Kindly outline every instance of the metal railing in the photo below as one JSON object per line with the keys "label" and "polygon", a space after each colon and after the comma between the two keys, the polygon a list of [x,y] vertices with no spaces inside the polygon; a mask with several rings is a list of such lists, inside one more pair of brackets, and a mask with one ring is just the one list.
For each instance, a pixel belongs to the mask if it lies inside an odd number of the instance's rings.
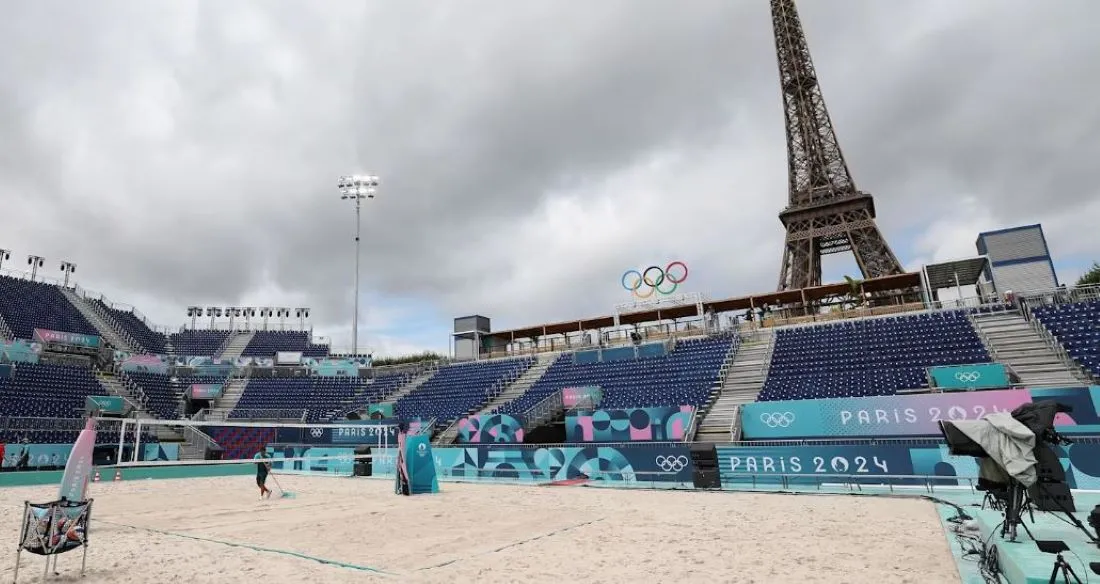
{"label": "metal railing", "polygon": [[536,427],[553,418],[564,409],[562,390],[557,390],[531,407],[523,413],[523,417],[532,428]]}

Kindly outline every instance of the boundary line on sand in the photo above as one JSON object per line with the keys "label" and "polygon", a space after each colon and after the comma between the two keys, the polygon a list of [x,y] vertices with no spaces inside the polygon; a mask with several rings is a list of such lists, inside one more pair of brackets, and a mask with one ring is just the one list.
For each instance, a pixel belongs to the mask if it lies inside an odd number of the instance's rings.
{"label": "boundary line on sand", "polygon": [[375,568],[322,558],[288,550],[284,550],[209,538],[125,524],[97,518],[96,522],[141,531],[145,531],[162,535],[212,543],[233,547],[244,548],[263,553],[274,553],[317,562],[322,564],[365,572],[369,572],[384,576],[393,576],[397,575]]}

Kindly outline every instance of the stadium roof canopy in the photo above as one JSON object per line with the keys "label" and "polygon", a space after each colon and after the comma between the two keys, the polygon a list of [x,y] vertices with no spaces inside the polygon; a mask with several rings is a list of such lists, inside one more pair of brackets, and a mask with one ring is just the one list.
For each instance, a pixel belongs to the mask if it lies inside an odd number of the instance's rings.
{"label": "stadium roof canopy", "polygon": [[[802,289],[767,293],[706,302],[702,303],[703,310],[718,313],[752,309],[766,305],[773,306],[814,302],[847,295],[851,289],[847,283],[838,283]],[[600,329],[615,326],[615,316],[609,315],[574,321],[560,322],[489,333],[482,337],[507,342],[514,340]],[[696,305],[688,304],[621,314],[618,319],[620,325],[630,325],[696,316],[700,316]],[[861,281],[863,292],[876,292],[921,288],[922,279],[920,272],[911,272]]]}
{"label": "stadium roof canopy", "polygon": [[927,286],[930,291],[956,287],[977,285],[984,270],[990,265],[987,255],[925,265],[923,269]]}

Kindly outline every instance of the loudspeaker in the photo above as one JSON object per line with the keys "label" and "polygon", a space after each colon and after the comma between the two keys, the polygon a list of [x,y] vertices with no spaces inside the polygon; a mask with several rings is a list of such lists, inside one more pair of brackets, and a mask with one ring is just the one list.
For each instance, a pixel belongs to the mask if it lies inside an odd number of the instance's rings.
{"label": "loudspeaker", "polygon": [[[368,458],[366,459],[357,459],[353,467],[353,476],[372,476],[372,459]],[[354,455],[371,455],[371,447],[367,446],[359,446],[354,449]]]}
{"label": "loudspeaker", "polygon": [[222,460],[224,452],[223,449],[217,446],[210,446],[205,449],[204,454],[204,460]]}
{"label": "loudspeaker", "polygon": [[717,469],[718,465],[717,453],[714,444],[701,443],[691,444],[690,452],[692,461],[696,469]]}
{"label": "loudspeaker", "polygon": [[721,481],[718,469],[718,461],[716,449],[714,444],[693,444],[690,449],[693,466],[693,483],[696,488],[705,489],[721,489]]}

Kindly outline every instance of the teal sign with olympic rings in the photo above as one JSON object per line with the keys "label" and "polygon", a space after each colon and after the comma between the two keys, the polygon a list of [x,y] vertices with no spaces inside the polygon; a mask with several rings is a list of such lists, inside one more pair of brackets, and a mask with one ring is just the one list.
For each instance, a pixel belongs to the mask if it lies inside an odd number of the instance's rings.
{"label": "teal sign with olympic rings", "polygon": [[675,292],[680,284],[686,281],[689,273],[687,265],[681,261],[672,261],[663,268],[658,265],[652,265],[642,270],[632,269],[625,271],[621,277],[621,285],[637,299],[644,300],[652,297],[656,294],[666,296]]}

